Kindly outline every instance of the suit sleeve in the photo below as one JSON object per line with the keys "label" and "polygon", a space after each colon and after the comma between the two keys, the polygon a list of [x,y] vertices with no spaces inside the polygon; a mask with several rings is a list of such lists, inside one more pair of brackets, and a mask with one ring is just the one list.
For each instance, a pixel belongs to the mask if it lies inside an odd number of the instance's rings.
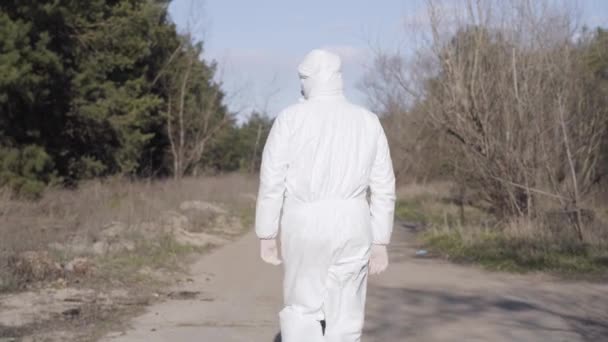
{"label": "suit sleeve", "polygon": [[395,205],[395,178],[387,139],[384,131],[378,121],[380,132],[377,143],[377,149],[370,175],[370,201],[371,225],[374,244],[380,244],[384,245],[389,244],[393,228]]}
{"label": "suit sleeve", "polygon": [[276,237],[278,233],[280,216],[284,198],[286,174],[289,166],[288,161],[289,128],[286,121],[285,115],[279,114],[273,124],[266,142],[263,153],[260,171],[260,182],[256,207],[255,227],[256,235],[261,239],[272,239]]}

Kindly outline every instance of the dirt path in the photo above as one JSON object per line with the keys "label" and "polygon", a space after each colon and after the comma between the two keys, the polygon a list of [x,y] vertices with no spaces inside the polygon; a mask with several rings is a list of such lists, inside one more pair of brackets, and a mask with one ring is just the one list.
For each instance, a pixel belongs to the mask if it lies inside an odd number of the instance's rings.
{"label": "dirt path", "polygon": [[[367,318],[364,338],[366,342],[421,341],[565,341],[608,341],[608,284],[596,284],[584,282],[557,282],[544,275],[523,276],[491,273],[471,267],[459,266],[438,260],[415,258],[410,233],[397,227],[391,251],[392,265],[386,273],[371,279],[368,294]],[[262,264],[257,257],[257,241],[251,233],[238,241],[202,258],[192,269],[192,281],[174,291],[182,291],[183,299],[173,299],[150,307],[146,313],[132,321],[132,331],[111,333],[101,341],[107,342],[156,341],[279,342],[277,314],[281,306],[281,269]]]}

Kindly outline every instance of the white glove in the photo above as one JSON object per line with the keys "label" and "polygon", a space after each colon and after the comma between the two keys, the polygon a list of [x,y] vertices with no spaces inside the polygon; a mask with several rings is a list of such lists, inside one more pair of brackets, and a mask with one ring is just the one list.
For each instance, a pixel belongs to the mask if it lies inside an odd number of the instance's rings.
{"label": "white glove", "polygon": [[378,274],[386,270],[388,266],[389,262],[388,258],[387,247],[386,245],[379,245],[375,244],[372,245],[370,258],[369,265],[369,273],[373,275]]}
{"label": "white glove", "polygon": [[260,239],[260,255],[263,261],[272,265],[280,265],[282,261],[280,260],[279,255],[276,239]]}

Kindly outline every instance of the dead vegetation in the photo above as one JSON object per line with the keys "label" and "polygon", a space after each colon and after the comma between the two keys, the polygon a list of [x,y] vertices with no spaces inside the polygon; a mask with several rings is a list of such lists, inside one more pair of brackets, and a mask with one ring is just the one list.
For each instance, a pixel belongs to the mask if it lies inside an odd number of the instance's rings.
{"label": "dead vegetation", "polygon": [[524,217],[514,218],[506,222],[498,220],[492,213],[472,202],[463,202],[459,200],[457,186],[447,182],[435,182],[424,184],[415,183],[399,187],[396,215],[400,225],[418,232],[419,242],[430,250],[430,255],[438,254],[456,262],[477,263],[492,270],[519,272],[540,271],[549,272],[561,276],[579,278],[583,276],[592,279],[602,279],[608,271],[608,230],[605,221],[607,212],[599,216],[593,211],[584,211],[584,221],[588,234],[596,237],[594,243],[581,243],[561,211],[546,215],[547,219],[533,221]]}
{"label": "dead vegetation", "polygon": [[[441,202],[452,206],[450,215],[429,215],[429,202],[419,199],[404,206],[400,211],[432,221],[435,228],[458,227],[459,234],[445,237],[450,243],[440,244],[454,257],[456,247],[463,258],[470,253],[473,259],[483,259],[476,251],[483,249],[505,250],[504,255],[531,253],[540,257],[575,252],[584,257],[608,247],[606,160],[605,146],[608,141],[608,91],[605,70],[606,32],[583,29],[577,22],[576,6],[571,2],[532,1],[528,0],[427,1],[427,12],[418,18],[418,27],[408,27],[408,50],[395,53],[379,51],[376,61],[364,85],[385,120],[400,181],[428,183],[448,179],[454,186],[443,192]],[[467,217],[485,216],[483,224]],[[540,262],[533,268],[540,269],[552,263]],[[449,233],[435,231],[435,238]],[[474,248],[466,248],[478,239]]]}
{"label": "dead vegetation", "polygon": [[144,305],[169,295],[162,290],[168,285],[187,280],[186,271],[191,256],[225,244],[244,232],[251,223],[254,203],[256,182],[253,177],[242,175],[220,176],[146,182],[133,182],[117,179],[98,180],[83,184],[77,190],[49,189],[39,201],[12,200],[8,196],[2,197],[0,205],[0,306],[0,337],[23,338],[46,338],[50,340],[91,340],[106,327],[120,321],[121,316],[140,309]]}

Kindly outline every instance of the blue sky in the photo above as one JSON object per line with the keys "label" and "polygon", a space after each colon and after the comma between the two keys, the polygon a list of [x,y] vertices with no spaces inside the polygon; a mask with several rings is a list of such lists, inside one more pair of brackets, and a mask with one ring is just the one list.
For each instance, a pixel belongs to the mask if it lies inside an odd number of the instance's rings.
{"label": "blue sky", "polygon": [[[253,108],[266,109],[270,115],[274,115],[284,107],[296,101],[299,96],[299,87],[296,68],[302,57],[312,49],[320,47],[334,51],[342,57],[346,95],[354,102],[365,105],[365,96],[357,88],[367,66],[373,61],[372,46],[379,46],[388,49],[403,45],[405,23],[417,20],[424,11],[425,0],[299,0],[174,0],[169,8],[171,16],[181,31],[189,26],[197,38],[204,41],[205,50],[203,58],[220,62],[220,76],[228,96],[229,105],[234,109],[244,110],[245,114]],[[608,25],[608,0],[579,0],[582,20],[591,26]]]}

